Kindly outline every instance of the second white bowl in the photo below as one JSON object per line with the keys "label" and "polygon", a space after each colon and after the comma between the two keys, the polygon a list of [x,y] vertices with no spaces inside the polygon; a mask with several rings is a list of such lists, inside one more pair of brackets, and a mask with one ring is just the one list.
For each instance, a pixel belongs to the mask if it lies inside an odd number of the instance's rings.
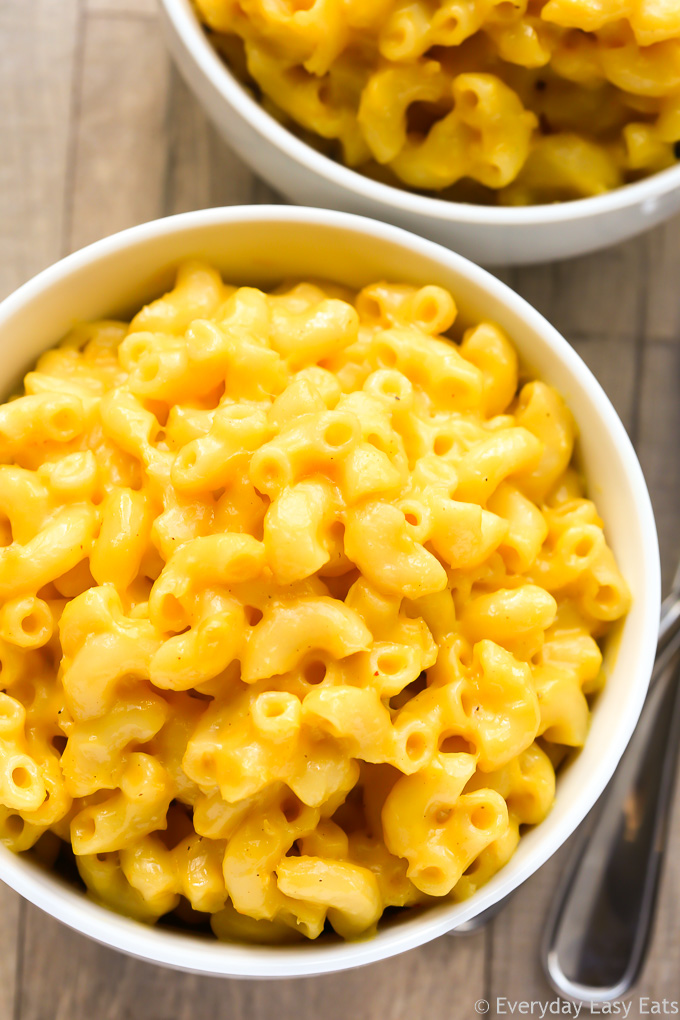
{"label": "second white bowl", "polygon": [[197,17],[190,0],[161,0],[162,20],[168,44],[182,74],[229,144],[260,176],[294,202],[371,216],[403,227],[446,246],[479,263],[489,265],[536,263],[570,257],[609,246],[649,229],[680,211],[680,164],[640,181],[596,197],[563,203],[510,208],[449,202],[377,182],[323,155],[291,133],[263,109],[236,80],[213,47]]}

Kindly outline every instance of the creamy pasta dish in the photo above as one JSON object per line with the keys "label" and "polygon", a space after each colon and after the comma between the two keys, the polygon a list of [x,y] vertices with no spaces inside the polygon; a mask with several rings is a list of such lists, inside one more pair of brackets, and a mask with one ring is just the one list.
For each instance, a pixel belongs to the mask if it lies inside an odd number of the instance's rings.
{"label": "creamy pasta dish", "polygon": [[513,345],[496,325],[485,321],[447,340],[457,312],[452,295],[440,288],[375,283],[356,294],[332,284],[296,283],[269,292],[227,285],[209,266],[189,262],[180,268],[174,290],[140,310],[131,323],[101,321],[77,327],[24,378],[24,394],[0,406],[0,840],[18,853],[33,848],[49,864],[73,858],[91,898],[145,923],[171,914],[183,924],[210,924],[218,938],[277,942],[333,931],[348,939],[372,932],[384,910],[468,897],[512,856],[524,827],[541,822],[553,803],[556,766],[587,737],[590,697],[602,683],[600,640],[631,600],[572,458],[575,432],[571,414],[554,388],[521,374]]}
{"label": "creamy pasta dish", "polygon": [[251,85],[268,110],[324,152],[377,179],[461,201],[521,205],[590,197],[673,165],[680,157],[680,4],[675,0],[195,0],[197,11],[219,49],[239,78]]}

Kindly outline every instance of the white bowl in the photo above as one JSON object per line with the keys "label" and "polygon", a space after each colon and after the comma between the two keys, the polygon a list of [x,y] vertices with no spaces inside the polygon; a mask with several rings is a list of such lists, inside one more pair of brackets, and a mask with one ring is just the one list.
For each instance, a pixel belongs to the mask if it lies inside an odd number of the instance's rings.
{"label": "white bowl", "polygon": [[570,257],[612,245],[646,230],[671,217],[680,207],[680,164],[645,179],[597,197],[563,203],[513,208],[492,207],[445,201],[379,183],[328,158],[296,137],[265,111],[237,81],[212,46],[192,7],[191,0],[161,0],[162,21],[168,45],[182,74],[230,145],[260,176],[294,202],[367,215],[390,222],[425,236],[485,265],[536,263]]}
{"label": "white bowl", "polygon": [[127,314],[171,285],[175,263],[187,257],[206,258],[234,282],[268,285],[287,277],[326,277],[357,287],[378,279],[440,284],[454,292],[463,322],[491,318],[509,333],[524,360],[539,377],[557,386],[573,410],[580,429],[583,464],[617,559],[634,595],[634,605],[618,636],[604,652],[609,681],[596,703],[588,743],[559,776],[555,805],[544,822],[523,836],[515,856],[485,887],[464,903],[445,902],[422,911],[404,912],[384,925],[372,939],[347,943],[325,938],[293,948],[222,944],[209,938],[148,927],[99,907],[60,878],[0,846],[0,877],[29,900],[75,929],[103,943],[154,962],[205,974],[256,977],[309,975],[341,970],[389,957],[446,933],[505,897],[541,866],[573,832],[609,781],[638,719],[654,657],[660,598],[658,545],[651,505],[639,464],[625,431],[610,402],[582,360],[546,320],[501,282],[460,256],[396,228],[354,216],[315,209],[261,206],[206,210],[160,220],[125,231],[82,250],[40,274],[0,305],[0,385],[3,392],[77,321]]}

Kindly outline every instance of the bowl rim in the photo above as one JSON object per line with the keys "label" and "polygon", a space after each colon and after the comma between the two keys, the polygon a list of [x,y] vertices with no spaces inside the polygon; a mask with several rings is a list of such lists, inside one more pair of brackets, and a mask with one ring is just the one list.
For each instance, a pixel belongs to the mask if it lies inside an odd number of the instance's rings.
{"label": "bowl rim", "polygon": [[0,845],[0,878],[31,902],[69,926],[103,944],[139,958],[178,969],[210,975],[246,978],[309,976],[341,971],[384,959],[423,944],[455,928],[508,895],[541,867],[578,826],[604,789],[628,743],[642,708],[655,653],[660,601],[660,567],[656,529],[651,503],[640,465],[627,434],[607,395],[578,354],[543,316],[499,279],[459,254],[392,225],[353,214],[303,207],[262,205],[208,209],[155,220],[114,234],[78,251],[41,272],[0,303],[0,336],[6,322],[28,310],[43,293],[59,286],[86,267],[158,239],[195,232],[204,228],[228,228],[232,224],[282,223],[301,228],[315,226],[354,233],[366,243],[386,242],[430,259],[459,276],[463,287],[469,281],[499,300],[533,329],[571,372],[614,442],[630,489],[626,494],[635,506],[640,523],[640,554],[644,584],[640,593],[642,612],[639,622],[638,683],[632,688],[616,741],[588,793],[570,803],[562,819],[544,829],[531,854],[509,874],[504,868],[469,900],[423,911],[363,942],[329,943],[306,952],[307,946],[267,947],[212,941],[143,925],[97,904],[56,877]]}
{"label": "bowl rim", "polygon": [[613,213],[636,205],[655,204],[664,195],[680,188],[680,163],[632,183],[625,184],[603,194],[564,202],[513,207],[480,205],[445,200],[374,180],[330,158],[309,145],[280,123],[255,100],[236,78],[213,47],[189,0],[160,0],[161,6],[174,30],[178,41],[190,55],[195,65],[234,112],[243,118],[262,138],[275,146],[282,154],[333,185],[362,199],[407,214],[454,223],[503,227],[559,224]]}

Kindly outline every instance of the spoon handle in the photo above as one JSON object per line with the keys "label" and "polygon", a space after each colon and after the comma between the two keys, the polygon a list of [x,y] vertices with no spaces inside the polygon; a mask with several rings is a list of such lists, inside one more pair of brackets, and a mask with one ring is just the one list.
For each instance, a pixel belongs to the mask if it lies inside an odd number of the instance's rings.
{"label": "spoon handle", "polygon": [[592,813],[559,886],[546,926],[541,955],[549,981],[556,991],[572,1001],[588,1003],[610,1001],[622,997],[639,975],[649,943],[663,858],[665,851],[677,756],[680,745],[680,669],[675,634],[657,661],[653,685],[629,745],[614,776]]}

